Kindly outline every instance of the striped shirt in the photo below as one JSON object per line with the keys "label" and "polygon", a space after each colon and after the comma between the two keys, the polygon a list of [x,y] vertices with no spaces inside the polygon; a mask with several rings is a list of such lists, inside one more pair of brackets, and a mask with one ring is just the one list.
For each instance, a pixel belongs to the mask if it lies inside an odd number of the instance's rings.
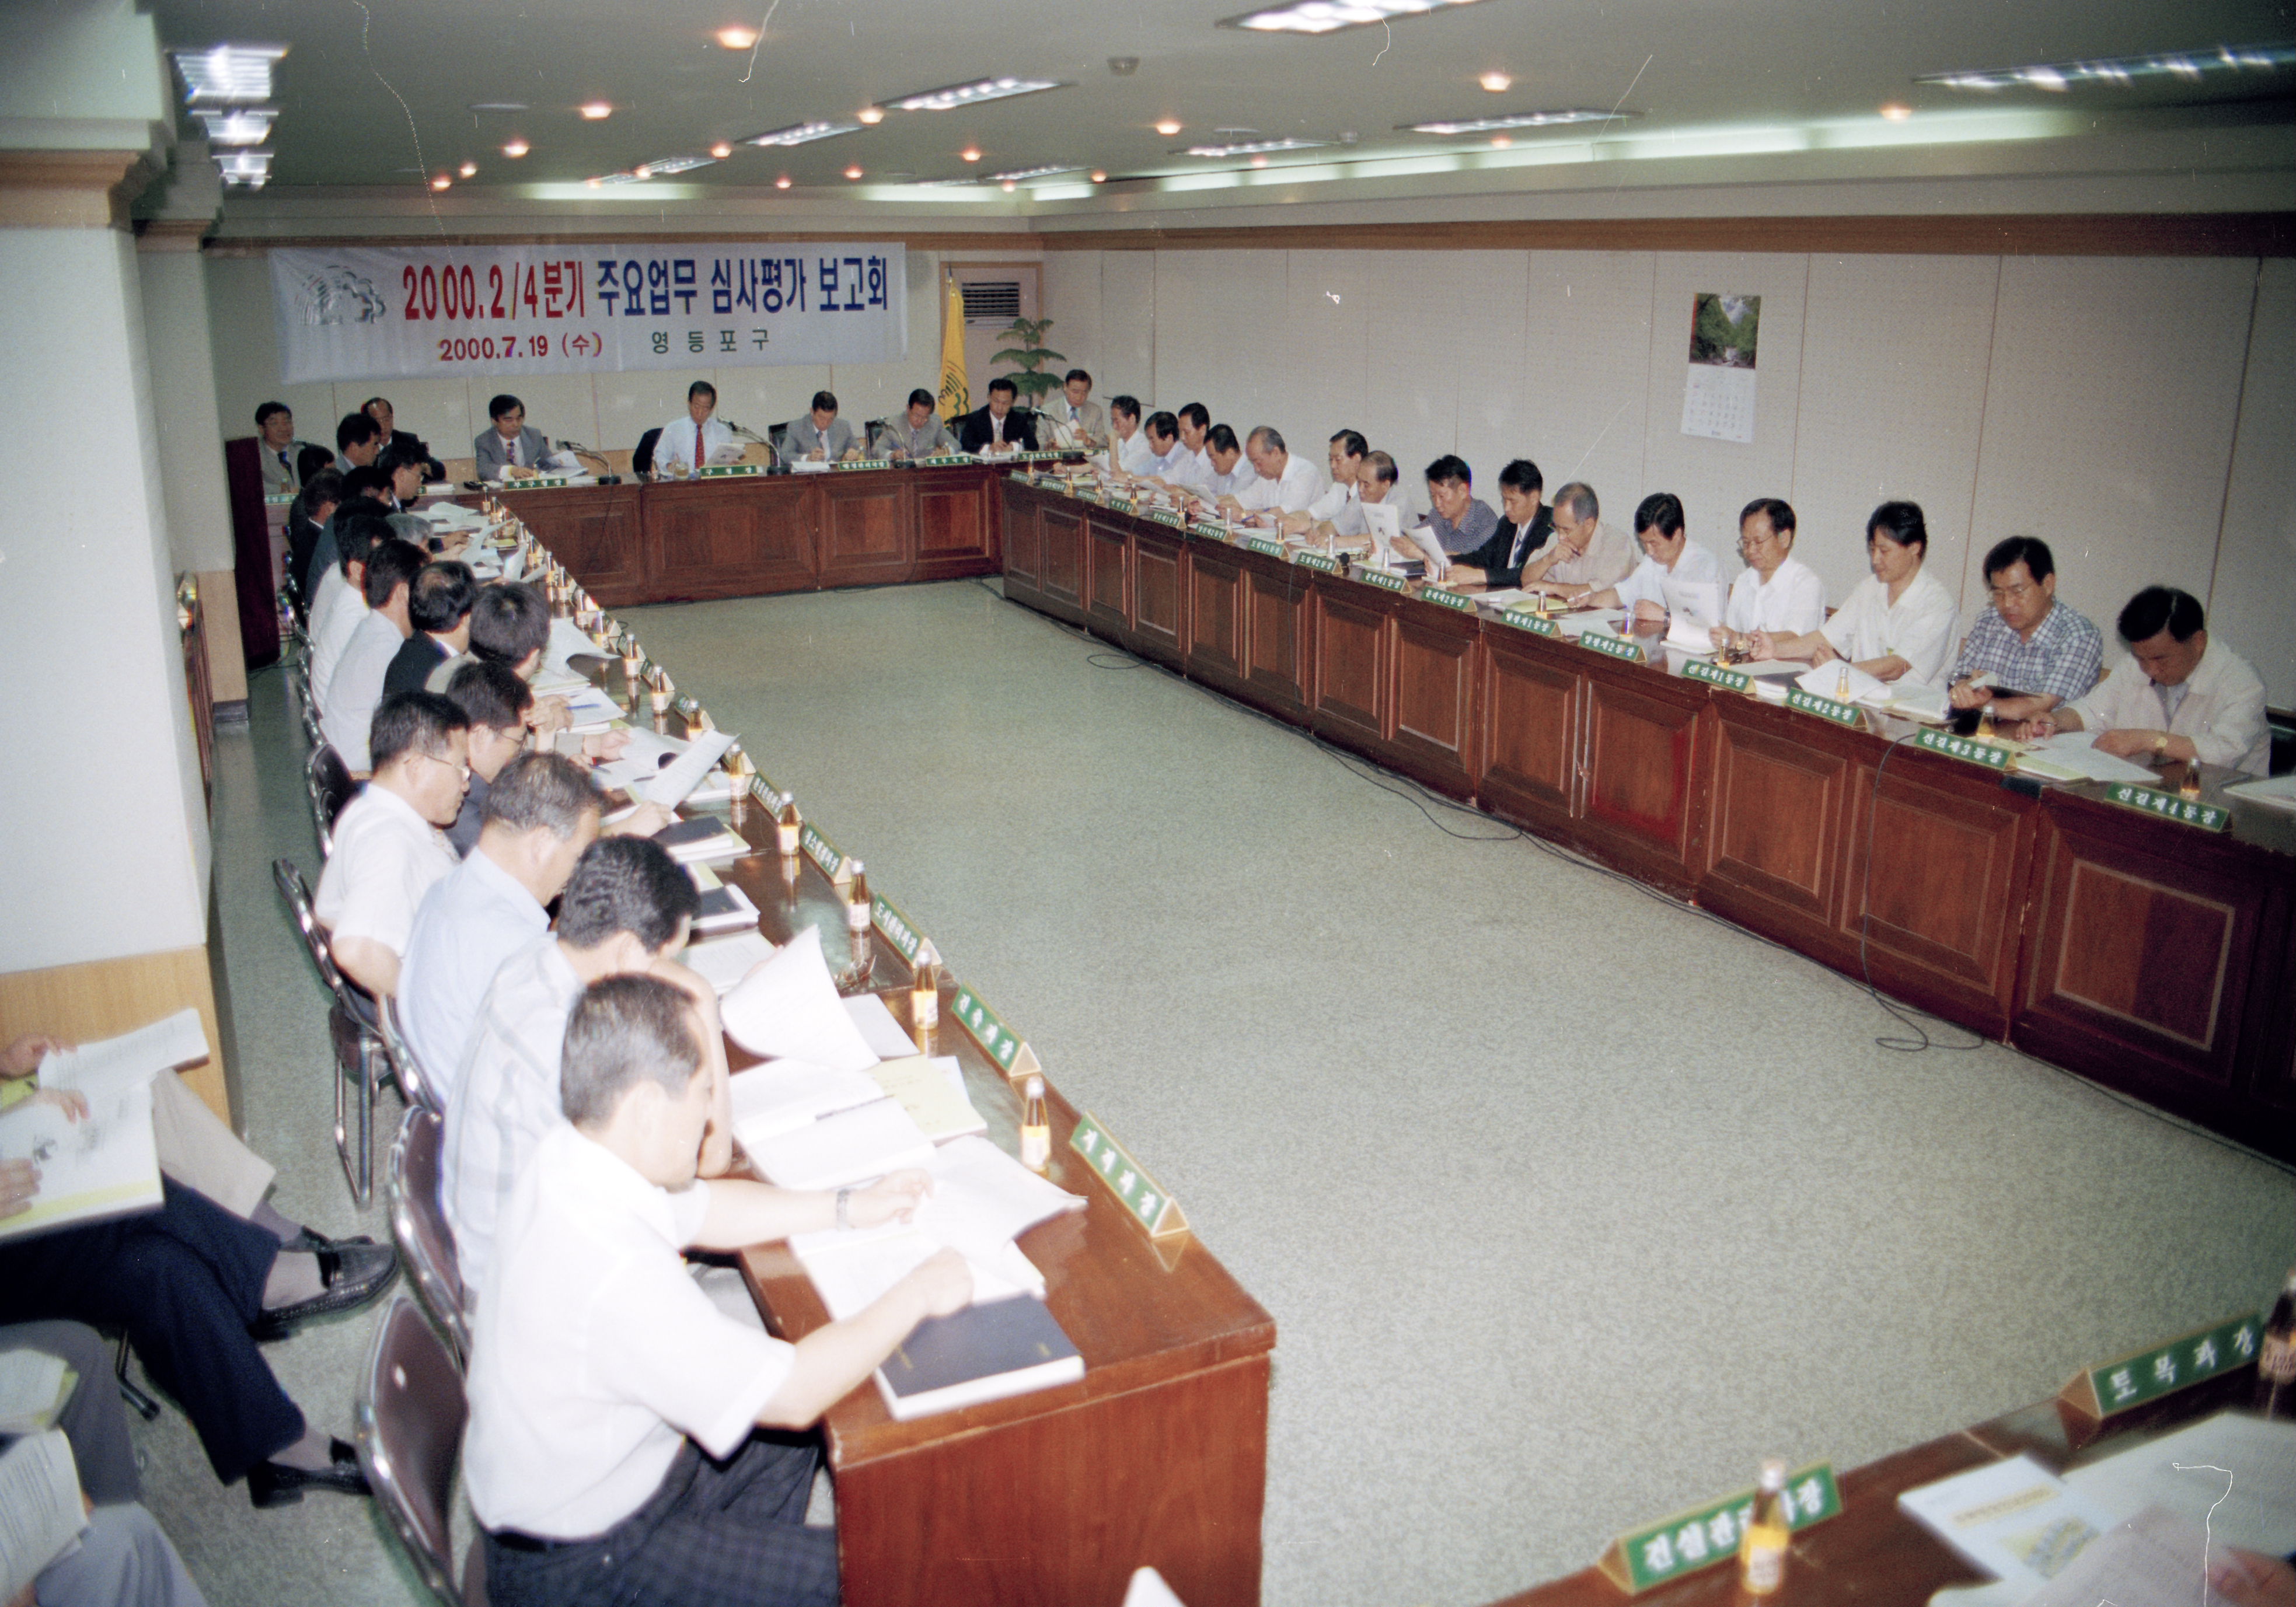
{"label": "striped shirt", "polygon": [[2067,702],[2081,698],[2098,683],[2103,642],[2095,626],[2062,603],[2054,602],[2028,641],[2005,624],[1997,608],[1986,608],[1972,624],[1951,677],[1956,682],[1981,672],[1991,672],[1996,685],[2011,693],[2050,695]]}

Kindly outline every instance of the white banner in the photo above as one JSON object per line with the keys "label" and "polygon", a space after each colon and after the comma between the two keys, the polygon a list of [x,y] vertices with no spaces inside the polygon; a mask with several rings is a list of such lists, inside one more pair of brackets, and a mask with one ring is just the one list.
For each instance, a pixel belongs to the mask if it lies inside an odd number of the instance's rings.
{"label": "white banner", "polygon": [[595,243],[441,249],[276,249],[270,255],[283,383],[406,377],[482,377],[648,369],[896,361],[907,355],[905,247],[899,244],[827,242],[659,246]]}

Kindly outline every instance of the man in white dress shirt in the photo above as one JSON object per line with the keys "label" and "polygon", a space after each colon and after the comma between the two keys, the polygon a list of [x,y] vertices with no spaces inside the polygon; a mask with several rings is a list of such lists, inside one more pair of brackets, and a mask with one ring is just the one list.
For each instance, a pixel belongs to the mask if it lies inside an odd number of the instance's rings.
{"label": "man in white dress shirt", "polygon": [[2042,739],[2059,731],[2093,731],[2095,749],[2134,761],[2184,760],[2234,769],[2260,779],[2269,773],[2270,733],[2266,716],[2266,687],[2250,665],[2220,643],[2211,643],[2200,601],[2182,590],[2155,586],[2139,592],[2121,611],[2117,627],[2130,656],[2082,697],[2024,723],[2023,734]]}
{"label": "man in white dress shirt", "polygon": [[369,771],[369,727],[384,694],[383,683],[390,664],[413,632],[410,603],[411,585],[428,562],[422,549],[395,537],[370,547],[362,585],[368,610],[348,640],[321,699],[323,733],[355,776]]}
{"label": "man in white dress shirt", "polygon": [[788,441],[792,455],[808,461],[840,462],[850,452],[857,454],[861,444],[859,436],[852,423],[840,417],[838,398],[831,391],[822,390],[812,396],[808,414],[792,421],[788,427]]}
{"label": "man in white dress shirt", "polygon": [[1192,463],[1192,455],[1179,438],[1180,426],[1175,414],[1160,411],[1148,416],[1141,431],[1147,443],[1148,458],[1138,474],[1143,478],[1156,480],[1174,489],[1185,488],[1179,475]]}
{"label": "man in white dress shirt", "polygon": [[1870,573],[1819,629],[1797,636],[1759,629],[1751,635],[1754,657],[1826,662],[1841,657],[1887,684],[1902,680],[1909,686],[1940,685],[1953,649],[1958,610],[1952,597],[1925,569],[1928,534],[1922,509],[1910,501],[1890,501],[1879,505],[1869,518],[1866,533]]}
{"label": "man in white dress shirt", "polygon": [[712,463],[712,455],[735,442],[731,429],[713,417],[718,398],[714,386],[706,381],[696,381],[689,387],[687,415],[665,425],[653,450],[653,471],[657,474],[688,474]]}
{"label": "man in white dress shirt", "polygon": [[1369,449],[1366,438],[1353,430],[1342,430],[1331,437],[1327,445],[1329,487],[1306,511],[1303,516],[1285,519],[1286,525],[1305,529],[1328,525],[1332,535],[1345,539],[1367,535],[1367,525],[1361,513],[1359,484]]}
{"label": "man in white dress shirt", "polygon": [[602,802],[586,773],[570,759],[554,753],[526,752],[499,768],[488,786],[477,845],[449,874],[431,888],[419,909],[405,952],[398,997],[405,1035],[442,1103],[452,1108],[465,1052],[486,993],[504,961],[549,927],[545,906],[563,891],[576,862],[598,835]]}
{"label": "man in white dress shirt", "polygon": [[1817,630],[1825,620],[1824,580],[1792,555],[1798,521],[1794,510],[1781,498],[1758,498],[1742,510],[1738,551],[1747,567],[1733,580],[1723,620],[1714,625],[1710,636],[1716,646],[1743,655],[1751,652],[1751,633],[1758,630],[1796,635]]}
{"label": "man in white dress shirt", "polygon": [[1137,398],[1126,394],[1112,398],[1109,405],[1111,435],[1109,447],[1112,467],[1120,472],[1136,475],[1144,474],[1154,455],[1142,429],[1143,409]]}
{"label": "man in white dress shirt", "polygon": [[591,985],[576,1003],[564,1031],[559,1125],[537,1145],[504,1216],[477,1305],[463,1461],[467,1491],[484,1535],[487,1595],[498,1607],[605,1607],[605,1603],[672,1603],[828,1607],[839,1599],[835,1533],[802,1522],[819,1453],[810,1441],[752,1436],[753,1427],[801,1430],[866,1378],[924,1316],[955,1312],[971,1299],[972,1281],[962,1257],[942,1250],[857,1316],[824,1325],[792,1346],[721,1314],[685,1270],[684,1249],[731,1250],[831,1227],[910,1218],[931,1184],[922,1170],[898,1171],[866,1189],[798,1193],[742,1180],[700,1181],[699,1162],[714,1103],[702,1038],[709,1029],[683,990],[653,976],[614,976]]}
{"label": "man in white dress shirt", "polygon": [[335,522],[338,554],[329,571],[332,580],[324,577],[316,590],[309,629],[312,645],[308,673],[312,695],[324,711],[326,689],[354,633],[368,611],[364,588],[366,559],[374,547],[398,538],[380,512],[356,512],[347,516],[339,511]]}
{"label": "man in white dress shirt", "polygon": [[1308,458],[1289,454],[1283,436],[1270,425],[1254,427],[1245,442],[1245,451],[1258,480],[1236,495],[1237,504],[1248,512],[1271,511],[1285,514],[1303,514],[1326,490],[1323,470]]}
{"label": "man in white dress shirt", "polygon": [[1198,402],[1189,402],[1177,411],[1176,416],[1180,454],[1163,478],[1176,488],[1201,492],[1214,474],[1207,442],[1212,422],[1207,406]]}
{"label": "man in white dress shirt", "polygon": [[456,859],[442,832],[455,818],[467,783],[467,725],[459,709],[441,696],[421,692],[387,698],[375,714],[371,739],[375,774],[337,820],[333,847],[314,898],[314,915],[327,931],[334,961],[346,976],[375,996],[396,994],[404,952],[421,902],[431,886],[453,869]]}
{"label": "man in white dress shirt", "polygon": [[1616,586],[1587,597],[1589,607],[1627,607],[1635,620],[1662,621],[1669,616],[1670,588],[1677,602],[1711,603],[1702,611],[1710,624],[1720,615],[1724,589],[1720,562],[1710,551],[1689,539],[1683,504],[1675,494],[1660,492],[1645,497],[1635,513],[1636,537],[1645,553],[1640,564]]}
{"label": "man in white dress shirt", "polygon": [[1201,488],[1201,495],[1232,513],[1242,511],[1242,496],[1258,481],[1258,474],[1244,456],[1243,447],[1230,425],[1216,422],[1207,433],[1205,449],[1213,473]]}

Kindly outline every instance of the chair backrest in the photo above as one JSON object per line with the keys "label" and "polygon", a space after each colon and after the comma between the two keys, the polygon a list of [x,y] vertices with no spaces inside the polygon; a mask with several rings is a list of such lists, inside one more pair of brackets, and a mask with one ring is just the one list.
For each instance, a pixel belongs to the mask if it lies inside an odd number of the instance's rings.
{"label": "chair backrest", "polygon": [[392,1234],[418,1299],[460,1357],[469,1354],[469,1332],[455,1242],[439,1200],[443,1150],[443,1118],[436,1112],[417,1107],[407,1111],[390,1156],[387,1185]]}
{"label": "chair backrest", "polygon": [[443,1114],[443,1103],[439,1087],[421,1062],[420,1058],[405,1036],[395,996],[381,999],[379,1013],[385,1052],[401,1088],[411,1103],[429,1111]]}
{"label": "chair backrest", "polygon": [[660,426],[646,430],[640,437],[631,460],[631,472],[637,474],[652,472],[653,455],[661,433]]}
{"label": "chair backrest", "polygon": [[377,1332],[354,1412],[359,1459],[376,1499],[419,1575],[437,1600],[449,1607],[466,1607],[453,1570],[452,1489],[460,1438],[468,1414],[462,1378],[453,1357],[403,1294],[394,1303]]}
{"label": "chair backrest", "polygon": [[332,857],[334,827],[345,808],[357,793],[358,786],[342,758],[331,745],[323,742],[313,750],[309,763],[310,786],[316,828],[323,855]]}
{"label": "chair backrest", "polygon": [[333,961],[325,935],[316,919],[308,888],[299,870],[291,860],[282,857],[274,862],[275,884],[286,905],[323,982],[340,1002],[348,997],[348,985]]}

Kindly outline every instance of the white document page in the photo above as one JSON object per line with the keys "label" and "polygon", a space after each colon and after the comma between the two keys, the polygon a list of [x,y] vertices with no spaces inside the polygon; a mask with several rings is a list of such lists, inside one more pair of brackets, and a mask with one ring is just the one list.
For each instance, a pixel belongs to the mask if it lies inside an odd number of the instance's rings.
{"label": "white document page", "polygon": [[771,961],[776,951],[758,932],[752,931],[691,945],[677,958],[709,983],[721,997],[740,985],[755,967]]}
{"label": "white document page", "polygon": [[2224,789],[2226,794],[2272,808],[2296,811],[2296,774],[2266,779],[2259,779],[2229,785]]}
{"label": "white document page", "polygon": [[728,1082],[735,1135],[744,1147],[807,1126],[822,1117],[885,1098],[885,1091],[866,1070],[832,1071],[807,1062],[783,1058],[734,1074]]}
{"label": "white document page", "polygon": [[880,1061],[838,995],[821,947],[818,928],[808,927],[775,952],[770,962],[755,969],[722,1001],[721,1013],[726,1030],[744,1049],[761,1057],[803,1059],[832,1070],[864,1070]]}
{"label": "white document page", "polygon": [[921,1052],[879,995],[865,993],[843,998],[842,1004],[870,1048],[880,1059],[913,1057]]}
{"label": "white document page", "polygon": [[1844,660],[1811,668],[1797,677],[1797,684],[1808,693],[1844,703],[1857,703],[1885,709],[1890,706],[1892,698],[1888,685]]}
{"label": "white document page", "polygon": [[744,1145],[758,1170],[777,1186],[796,1190],[831,1189],[856,1184],[900,1168],[927,1164],[933,1153],[932,1144],[897,1100],[884,1098],[827,1116],[804,1127]]}
{"label": "white document page", "polygon": [[715,730],[699,734],[687,740],[686,750],[644,785],[644,799],[672,809],[686,800],[711,768],[738,738],[734,733]]}
{"label": "white document page", "polygon": [[2107,1512],[2125,1517],[2155,1506],[2210,1527],[2216,1543],[2280,1556],[2296,1549],[2296,1423],[2263,1419],[2234,1412],[2226,1412],[2066,1474],[2065,1484]]}
{"label": "white document page", "polygon": [[[845,1320],[865,1309],[907,1274],[944,1247],[937,1238],[913,1226],[889,1225],[882,1229],[832,1236],[832,1242],[800,1249],[793,1239],[792,1247],[833,1319]],[[1042,1274],[1016,1246],[1007,1242],[985,1261],[966,1258],[974,1283],[970,1305],[980,1305],[1025,1293],[1042,1298],[1046,1287]]]}
{"label": "white document page", "polygon": [[570,658],[576,655],[604,656],[603,651],[584,632],[568,619],[554,618],[545,652],[545,663],[549,668],[563,669],[568,668]]}
{"label": "white document page", "polygon": [[40,1085],[45,1088],[78,1090],[94,1097],[134,1084],[147,1084],[158,1071],[204,1062],[210,1053],[197,1009],[187,1007],[149,1026],[127,1034],[45,1055],[37,1070]]}
{"label": "white document page", "polygon": [[148,1078],[87,1095],[91,1113],[78,1121],[45,1103],[22,1102],[0,1117],[0,1159],[32,1161],[42,1172],[38,1189],[27,1210],[0,1220],[0,1240],[79,1221],[93,1221],[158,1207],[163,1200],[153,1125],[151,1081]]}
{"label": "white document page", "polygon": [[2094,746],[2095,733],[2081,731],[2059,733],[2032,747],[2014,760],[2017,769],[2059,780],[2089,780],[2159,784],[2162,778],[2154,769],[2102,751]]}
{"label": "white document page", "polygon": [[19,1440],[0,1456],[0,1599],[12,1600],[72,1544],[86,1525],[76,1468],[68,1440],[60,1430],[52,1430]]}
{"label": "white document page", "polygon": [[2071,1565],[2041,1589],[2023,1597],[2019,1607],[2230,1607],[2229,1602],[2205,1584],[2210,1561],[2221,1559],[2223,1540],[2213,1543],[2204,1525],[2156,1506],[2119,1524],[2086,1547]]}
{"label": "white document page", "polygon": [[0,1352],[0,1434],[19,1436],[40,1431],[52,1424],[61,1406],[68,1373],[72,1372],[62,1357],[45,1351],[26,1348]]}

